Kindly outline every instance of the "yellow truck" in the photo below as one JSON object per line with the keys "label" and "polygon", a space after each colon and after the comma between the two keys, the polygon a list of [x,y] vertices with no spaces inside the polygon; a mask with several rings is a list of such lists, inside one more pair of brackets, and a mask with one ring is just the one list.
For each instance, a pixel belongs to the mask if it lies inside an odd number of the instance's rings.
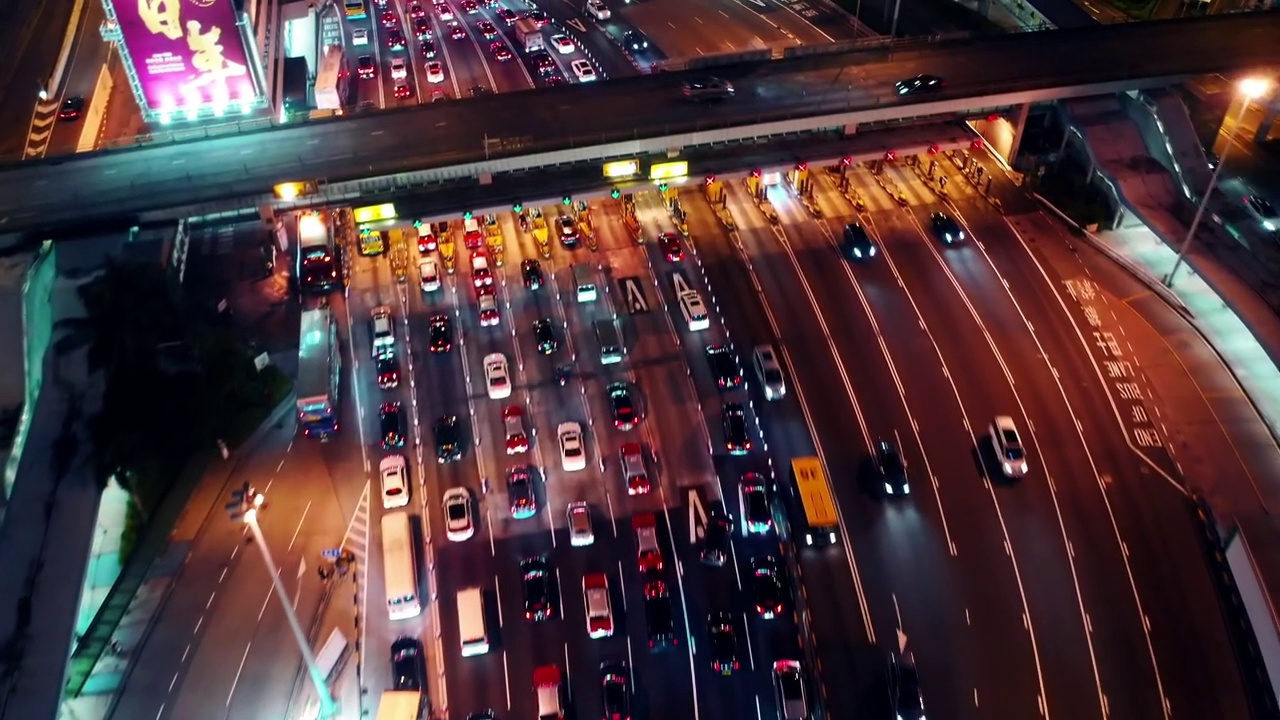
{"label": "yellow truck", "polygon": [[365,228],[360,231],[359,244],[359,251],[360,255],[368,257],[380,255],[386,251],[386,240],[382,231]]}
{"label": "yellow truck", "polygon": [[407,282],[407,271],[409,259],[408,250],[409,245],[406,230],[399,228],[394,228],[388,231],[389,243],[389,261],[397,282],[402,283]]}
{"label": "yellow truck", "polygon": [[589,203],[584,200],[575,203],[574,208],[575,220],[579,234],[582,236],[589,249],[593,251],[597,250],[598,246],[593,227]]}
{"label": "yellow truck", "polygon": [[484,219],[484,224],[486,244],[496,267],[502,267],[504,263],[504,241],[501,229],[496,214],[487,214]]}
{"label": "yellow truck", "polygon": [[549,259],[551,255],[547,222],[540,208],[534,208],[529,209],[531,231],[540,253],[543,259]]}

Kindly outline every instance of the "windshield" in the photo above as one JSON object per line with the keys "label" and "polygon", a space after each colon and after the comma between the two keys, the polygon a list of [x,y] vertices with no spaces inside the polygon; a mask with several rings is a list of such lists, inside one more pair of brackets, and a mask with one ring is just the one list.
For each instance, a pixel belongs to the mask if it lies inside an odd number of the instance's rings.
{"label": "windshield", "polygon": [[449,505],[447,509],[448,517],[450,521],[458,521],[465,520],[467,515],[467,509],[465,503],[457,502]]}

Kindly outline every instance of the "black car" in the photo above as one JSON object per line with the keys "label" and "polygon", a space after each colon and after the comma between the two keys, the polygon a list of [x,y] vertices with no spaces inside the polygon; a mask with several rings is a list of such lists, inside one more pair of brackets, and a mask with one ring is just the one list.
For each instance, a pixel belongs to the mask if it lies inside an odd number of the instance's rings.
{"label": "black car", "polygon": [[624,431],[632,429],[636,423],[636,412],[630,391],[625,383],[618,382],[608,386],[607,390],[614,421],[617,428]]}
{"label": "black car", "polygon": [[84,110],[85,104],[85,98],[78,96],[73,96],[65,99],[59,109],[58,118],[62,120],[71,121],[80,118]]}
{"label": "black car", "polygon": [[710,641],[712,658],[711,665],[713,670],[722,675],[730,675],[739,669],[738,647],[734,625],[733,616],[726,612],[711,613],[708,619],[708,634]]}
{"label": "black car", "polygon": [[889,658],[888,678],[891,698],[898,720],[924,720],[925,712],[920,690],[917,671],[913,662],[894,654]]}
{"label": "black car", "polygon": [[445,415],[438,418],[435,422],[433,428],[438,462],[443,464],[461,459],[463,452],[462,448],[460,423],[457,415]]}
{"label": "black car", "polygon": [[472,713],[467,716],[467,720],[497,720],[496,712],[492,710],[486,710],[481,712]]}
{"label": "black car", "polygon": [[393,691],[421,691],[426,687],[425,670],[425,658],[420,641],[414,637],[404,636],[394,641],[391,647],[391,655],[393,683]]}
{"label": "black car", "polygon": [[528,56],[541,76],[545,77],[556,73],[556,65],[550,54],[543,50],[533,52]]}
{"label": "black car", "polygon": [[739,403],[725,403],[722,407],[722,425],[726,448],[730,453],[735,455],[746,454],[752,446],[747,427],[745,408]]}
{"label": "black car", "polygon": [[403,447],[404,443],[401,403],[397,402],[387,402],[382,405],[380,411],[380,428],[382,436],[381,443],[383,450],[389,450],[395,448]]}
{"label": "black car", "polygon": [[937,91],[945,87],[945,83],[942,78],[932,75],[922,74],[899,81],[895,85],[896,90],[899,95],[907,95]]}
{"label": "black car", "polygon": [[425,40],[420,43],[420,54],[425,59],[434,59],[437,54],[437,48],[434,40]]}
{"label": "black car", "polygon": [[551,320],[546,318],[535,321],[533,326],[533,330],[537,347],[540,353],[548,356],[554,354],[558,349],[558,343]]}
{"label": "black car", "polygon": [[845,224],[843,235],[843,249],[846,256],[852,260],[865,260],[875,257],[877,253],[877,247],[863,226],[857,223]]}
{"label": "black car", "polygon": [[379,356],[375,361],[378,386],[382,389],[392,389],[398,386],[400,375],[399,365],[395,355],[388,353]]}
{"label": "black car", "polygon": [[676,644],[674,629],[674,619],[671,600],[665,583],[659,579],[647,583],[644,589],[646,622],[650,649],[656,651],[661,650]]}
{"label": "black car", "polygon": [[930,218],[932,230],[936,238],[946,244],[951,244],[965,240],[965,233],[954,218],[944,213],[938,212],[932,214]]}
{"label": "black car", "polygon": [[713,509],[709,516],[700,553],[700,560],[705,564],[715,567],[723,566],[729,557],[732,532],[732,522],[724,513],[717,509]]}
{"label": "black car", "polygon": [[377,64],[373,56],[369,55],[363,55],[358,57],[357,62],[357,74],[362,79],[371,79],[376,76],[377,68]]}
{"label": "black car", "polygon": [[481,85],[476,85],[469,88],[469,93],[471,97],[479,97],[493,94],[492,92],[488,87]]}
{"label": "black car", "polygon": [[451,320],[449,316],[444,314],[440,314],[432,317],[429,322],[429,345],[431,353],[443,353],[451,350],[453,343]]}
{"label": "black car", "polygon": [[536,260],[529,259],[522,262],[521,267],[521,272],[524,284],[527,289],[533,290],[537,290],[541,288],[545,282],[545,278],[540,263]]}
{"label": "black car", "polygon": [[536,622],[540,622],[552,619],[556,616],[553,594],[555,583],[552,570],[546,560],[541,558],[529,558],[520,563],[523,580],[524,602],[526,619]]}
{"label": "black car", "polygon": [[708,361],[719,388],[724,389],[738,388],[742,383],[743,379],[738,362],[730,348],[723,345],[709,345],[705,350]]}
{"label": "black car", "polygon": [[425,40],[431,37],[432,31],[429,21],[424,18],[419,18],[414,21],[414,28],[415,36],[420,40]]}
{"label": "black car", "polygon": [[883,482],[884,493],[888,496],[903,496],[911,494],[905,466],[898,448],[891,442],[885,439],[879,439],[876,444],[876,465]]}
{"label": "black car", "polygon": [[784,606],[783,589],[777,561],[773,557],[767,556],[754,557],[750,562],[751,572],[751,584],[754,602],[758,615],[765,619],[773,619],[783,612]]}
{"label": "black car", "polygon": [[682,93],[685,98],[696,101],[721,100],[733,97],[735,92],[734,86],[728,81],[714,77],[685,81],[682,85]]}
{"label": "black car", "polygon": [[630,707],[629,669],[624,662],[605,662],[600,665],[602,697],[604,709],[604,716],[606,720],[629,720],[631,716]]}
{"label": "black car", "polygon": [[647,38],[636,30],[626,31],[623,37],[623,43],[626,48],[633,53],[643,51],[648,49],[650,44]]}

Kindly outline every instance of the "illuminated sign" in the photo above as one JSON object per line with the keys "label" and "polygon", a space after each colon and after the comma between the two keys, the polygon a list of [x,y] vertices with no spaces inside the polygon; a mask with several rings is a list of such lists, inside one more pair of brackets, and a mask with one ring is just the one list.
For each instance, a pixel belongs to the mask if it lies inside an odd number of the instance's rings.
{"label": "illuminated sign", "polygon": [[617,161],[606,163],[603,167],[603,173],[605,178],[626,178],[631,177],[639,173],[639,161],[635,159]]}
{"label": "illuminated sign", "polygon": [[781,173],[776,171],[772,171],[763,173],[762,182],[768,186],[777,185],[781,183],[782,177]]}
{"label": "illuminated sign", "polygon": [[275,196],[279,199],[287,201],[291,201],[301,196],[315,194],[318,190],[314,182],[288,182],[275,185],[273,189]]}
{"label": "illuminated sign", "polygon": [[649,176],[651,180],[675,179],[687,177],[688,171],[688,161],[671,162],[654,164],[651,168]]}
{"label": "illuminated sign", "polygon": [[248,59],[237,23],[239,15],[232,0],[109,0],[117,16],[122,40],[131,58],[149,110],[167,112],[208,105],[221,106],[254,101],[258,94],[248,64]]}
{"label": "illuminated sign", "polygon": [[396,209],[393,203],[386,203],[378,205],[358,208],[353,210],[353,214],[356,224],[362,224],[397,218]]}

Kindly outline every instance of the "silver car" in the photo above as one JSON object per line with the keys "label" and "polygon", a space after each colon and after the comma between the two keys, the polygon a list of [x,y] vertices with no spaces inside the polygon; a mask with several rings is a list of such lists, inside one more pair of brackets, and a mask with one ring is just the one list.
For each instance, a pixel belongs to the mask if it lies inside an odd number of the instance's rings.
{"label": "silver car", "polygon": [[773,348],[768,345],[761,345],[754,348],[753,353],[753,367],[763,387],[766,400],[773,401],[782,399],[786,393],[786,387],[781,365]]}
{"label": "silver car", "polygon": [[734,86],[728,81],[714,77],[710,77],[687,81],[682,84],[682,93],[686,99],[697,101],[729,99],[733,97],[735,93]]}
{"label": "silver car", "polygon": [[779,720],[809,720],[809,715],[804,674],[799,662],[795,660],[777,660],[773,667],[773,681]]}

